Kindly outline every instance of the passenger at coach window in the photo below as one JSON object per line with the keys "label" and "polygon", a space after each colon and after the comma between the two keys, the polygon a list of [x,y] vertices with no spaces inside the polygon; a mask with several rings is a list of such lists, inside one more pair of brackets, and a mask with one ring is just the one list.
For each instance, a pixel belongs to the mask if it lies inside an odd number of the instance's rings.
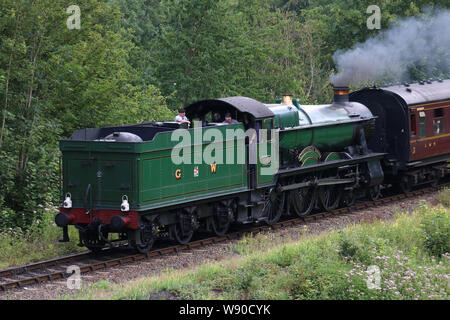
{"label": "passenger at coach window", "polygon": [[225,116],[225,121],[223,121],[223,123],[232,124],[238,124],[239,122],[233,119],[232,118],[230,113],[226,113]]}
{"label": "passenger at coach window", "polygon": [[190,124],[190,122],[186,116],[185,115],[185,109],[180,109],[178,110],[179,114],[175,117],[175,122],[183,123],[187,123]]}
{"label": "passenger at coach window", "polygon": [[434,128],[434,132],[437,136],[438,135],[443,133],[443,126],[440,119],[438,120],[434,120],[433,122]]}

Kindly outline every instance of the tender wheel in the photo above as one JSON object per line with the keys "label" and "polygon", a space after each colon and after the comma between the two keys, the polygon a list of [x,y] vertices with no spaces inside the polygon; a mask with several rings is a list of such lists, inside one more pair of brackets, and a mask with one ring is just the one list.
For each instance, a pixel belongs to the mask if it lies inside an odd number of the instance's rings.
{"label": "tender wheel", "polygon": [[277,192],[276,187],[272,187],[266,192],[265,197],[263,211],[263,217],[266,217],[266,224],[272,225],[279,221],[283,211],[286,196],[284,192]]}
{"label": "tender wheel", "polygon": [[231,224],[233,220],[233,215],[234,211],[232,207],[231,208],[232,202],[229,207],[221,206],[217,206],[215,210],[215,214],[211,217],[207,219],[209,223],[213,233],[218,236],[222,236],[227,233]]}
{"label": "tender wheel", "polygon": [[319,202],[322,209],[326,211],[331,211],[336,209],[339,205],[342,193],[342,192],[339,185],[328,185],[330,186],[325,186],[319,187],[318,192]]}
{"label": "tender wheel", "polygon": [[154,242],[154,228],[149,225],[144,226],[146,227],[140,229],[141,244],[133,244],[137,251],[141,253],[146,253],[152,249]]}
{"label": "tender wheel", "polygon": [[194,233],[193,229],[189,231],[183,231],[180,226],[179,224],[174,224],[170,226],[170,233],[173,239],[179,243],[180,244],[187,244],[192,238]]}
{"label": "tender wheel", "polygon": [[174,224],[169,227],[171,237],[180,244],[186,244],[192,239],[193,235],[198,223],[196,218],[195,209],[191,209],[189,213],[186,209],[186,212],[177,212],[177,218],[178,222]]}
{"label": "tender wheel", "polygon": [[380,185],[376,185],[376,186],[369,187],[366,192],[366,194],[368,199],[373,201],[378,200],[381,196],[381,189]]}
{"label": "tender wheel", "polygon": [[290,197],[293,210],[298,216],[302,217],[307,215],[311,213],[311,212],[314,207],[317,197],[317,190],[313,187],[304,187],[306,188],[301,188],[294,190],[290,192]]}

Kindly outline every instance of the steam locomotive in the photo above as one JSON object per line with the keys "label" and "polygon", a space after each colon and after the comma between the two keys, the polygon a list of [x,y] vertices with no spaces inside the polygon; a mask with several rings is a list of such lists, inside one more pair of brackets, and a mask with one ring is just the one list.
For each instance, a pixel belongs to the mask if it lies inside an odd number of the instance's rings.
{"label": "steam locomotive", "polygon": [[[70,138],[59,141],[62,155],[62,205],[54,220],[63,231],[63,241],[69,241],[68,225],[75,226],[79,232],[80,245],[95,251],[119,241],[125,242],[142,253],[150,250],[157,239],[170,239],[182,244],[188,243],[196,232],[202,231],[224,236],[232,223],[276,223],[283,215],[306,216],[316,209],[328,210],[351,205],[359,198],[367,197],[374,200],[380,197],[382,188],[393,184],[406,192],[421,184],[435,184],[447,174],[450,155],[450,80],[434,80],[411,84],[368,88],[350,93],[348,87],[334,87],[334,102],[326,105],[301,105],[299,100],[287,95],[275,104],[265,104],[247,97],[235,97],[197,101],[185,108],[188,118],[198,125],[188,128],[176,122],[156,122],[101,128],[92,128],[75,131]],[[221,122],[229,112],[238,123],[228,124]],[[184,134],[193,139],[180,143]],[[225,137],[220,144],[214,137]]]}

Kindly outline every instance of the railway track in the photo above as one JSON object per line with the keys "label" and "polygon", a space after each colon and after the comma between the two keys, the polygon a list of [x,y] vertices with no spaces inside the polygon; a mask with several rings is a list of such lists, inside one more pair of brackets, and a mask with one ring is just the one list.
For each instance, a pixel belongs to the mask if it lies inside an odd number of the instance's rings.
{"label": "railway track", "polygon": [[144,254],[131,252],[129,250],[113,249],[107,249],[98,254],[87,251],[38,262],[0,270],[0,291],[4,292],[9,290],[66,278],[72,274],[67,273],[67,268],[72,265],[77,265],[80,269],[80,273],[84,274],[98,270],[105,269],[129,263],[141,261],[151,258],[193,249],[213,244],[220,243],[239,238],[247,234],[256,234],[265,231],[293,226],[306,223],[337,215],[347,214],[367,208],[374,207],[434,192],[450,185],[450,183],[446,183],[435,187],[429,187],[404,194],[398,194],[390,196],[373,201],[368,200],[363,202],[357,203],[350,207],[341,208],[330,212],[323,212],[317,213],[301,218],[293,218],[279,222],[271,226],[265,225],[246,228],[222,236],[212,237],[196,240],[184,245],[175,245],[156,248]]}

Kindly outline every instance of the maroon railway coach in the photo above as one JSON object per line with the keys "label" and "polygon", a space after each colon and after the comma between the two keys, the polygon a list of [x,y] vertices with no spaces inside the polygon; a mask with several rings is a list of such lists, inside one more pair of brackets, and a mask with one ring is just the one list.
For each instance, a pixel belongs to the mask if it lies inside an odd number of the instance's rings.
{"label": "maroon railway coach", "polygon": [[385,182],[391,182],[398,185],[405,191],[409,191],[413,186],[428,183],[437,183],[439,179],[443,177],[448,170],[448,164],[450,157],[450,80],[438,80],[421,81],[417,83],[380,87],[367,88],[350,93],[350,100],[362,103],[368,107],[373,114],[377,116],[376,133],[368,142],[369,148],[376,152],[386,152],[387,155],[383,164],[385,175]]}

